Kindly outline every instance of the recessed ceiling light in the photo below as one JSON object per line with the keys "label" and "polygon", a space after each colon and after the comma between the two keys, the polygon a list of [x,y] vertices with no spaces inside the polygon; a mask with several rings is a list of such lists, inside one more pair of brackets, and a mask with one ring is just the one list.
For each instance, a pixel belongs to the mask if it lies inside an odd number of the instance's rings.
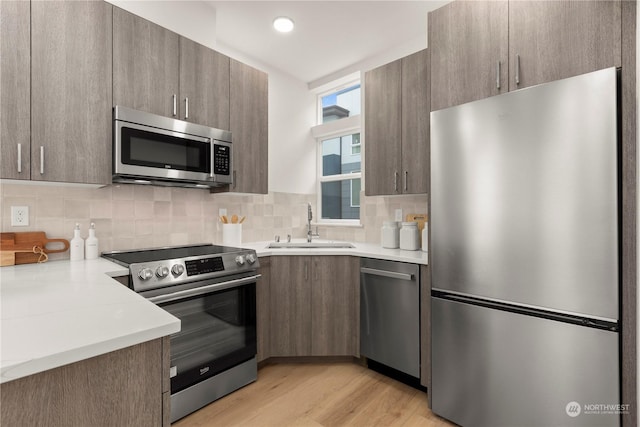
{"label": "recessed ceiling light", "polygon": [[285,33],[292,31],[294,27],[294,23],[292,19],[287,17],[282,16],[274,19],[273,24],[273,26],[277,31]]}

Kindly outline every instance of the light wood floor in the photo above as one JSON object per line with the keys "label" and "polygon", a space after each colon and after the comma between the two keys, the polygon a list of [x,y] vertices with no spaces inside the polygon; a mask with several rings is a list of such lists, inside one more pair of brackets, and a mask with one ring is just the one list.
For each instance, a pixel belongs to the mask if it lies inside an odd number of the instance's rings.
{"label": "light wood floor", "polygon": [[395,426],[415,426],[444,427],[455,426],[431,413],[428,407],[426,393],[353,363],[283,363],[268,365],[259,370],[257,381],[211,404],[173,424],[174,427],[222,427],[233,426],[272,427]]}

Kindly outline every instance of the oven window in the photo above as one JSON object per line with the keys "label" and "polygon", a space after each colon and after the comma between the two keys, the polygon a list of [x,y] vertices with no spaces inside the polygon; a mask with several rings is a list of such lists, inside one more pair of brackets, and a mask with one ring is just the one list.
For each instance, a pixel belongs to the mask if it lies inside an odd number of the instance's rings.
{"label": "oven window", "polygon": [[174,393],[202,380],[254,357],[256,352],[255,283],[239,287],[161,305],[166,310],[181,320],[181,331],[171,336],[171,369],[176,374],[171,380],[171,392]]}
{"label": "oven window", "polygon": [[178,137],[149,132],[137,129],[122,127],[122,162],[126,164],[197,172],[209,173],[210,167],[210,156],[211,144]]}

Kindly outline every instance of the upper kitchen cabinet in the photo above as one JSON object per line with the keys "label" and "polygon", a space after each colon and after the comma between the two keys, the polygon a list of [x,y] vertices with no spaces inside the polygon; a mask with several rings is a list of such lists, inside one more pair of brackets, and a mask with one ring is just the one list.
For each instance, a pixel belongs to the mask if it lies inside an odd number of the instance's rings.
{"label": "upper kitchen cabinet", "polygon": [[369,196],[376,195],[415,194],[427,192],[428,174],[429,114],[429,55],[426,49],[409,56],[369,71],[365,73],[365,194]]}
{"label": "upper kitchen cabinet", "polygon": [[621,1],[558,1],[454,1],[430,13],[428,27],[431,56],[431,111],[485,98],[505,92],[615,66],[621,66]]}
{"label": "upper kitchen cabinet", "polygon": [[180,36],[180,119],[224,130],[230,129],[229,122],[229,109],[230,61],[228,57],[197,43]]}
{"label": "upper kitchen cabinet", "polygon": [[0,135],[0,178],[21,179],[30,179],[30,3],[23,1],[0,1],[0,69]]}
{"label": "upper kitchen cabinet", "polygon": [[232,59],[230,63],[230,129],[232,133],[233,151],[233,183],[228,190],[235,192],[267,194],[268,190],[268,75],[265,73]]}
{"label": "upper kitchen cabinet", "polygon": [[509,89],[513,90],[565,78],[614,66],[621,67],[621,1],[510,1],[509,6],[509,42],[510,70]]}
{"label": "upper kitchen cabinet", "polygon": [[107,184],[111,182],[112,117],[110,113],[112,105],[112,6],[106,2],[86,1],[38,1],[31,3],[31,180],[39,180]]}
{"label": "upper kitchen cabinet", "polygon": [[398,194],[399,190],[399,175],[401,167],[401,144],[402,72],[401,59],[369,71],[365,73],[365,192],[366,196]]}
{"label": "upper kitchen cabinet", "polygon": [[454,1],[428,14],[428,37],[431,56],[430,72],[431,76],[431,111],[437,110],[499,94],[508,91],[508,31],[509,3],[505,1]]}
{"label": "upper kitchen cabinet", "polygon": [[113,105],[120,105],[164,116],[178,118],[179,90],[179,57],[180,37],[175,33],[119,8],[115,7],[113,11]]}

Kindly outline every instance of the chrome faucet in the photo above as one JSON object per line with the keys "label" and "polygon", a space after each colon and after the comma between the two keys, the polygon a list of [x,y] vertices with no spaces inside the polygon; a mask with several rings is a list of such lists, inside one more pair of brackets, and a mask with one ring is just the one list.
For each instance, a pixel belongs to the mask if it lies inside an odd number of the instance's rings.
{"label": "chrome faucet", "polygon": [[317,227],[315,235],[312,231],[311,224],[312,218],[313,220],[312,208],[310,203],[308,203],[308,223],[307,238],[307,242],[310,243],[312,242],[312,238],[315,237],[319,237],[319,235],[317,232]]}

